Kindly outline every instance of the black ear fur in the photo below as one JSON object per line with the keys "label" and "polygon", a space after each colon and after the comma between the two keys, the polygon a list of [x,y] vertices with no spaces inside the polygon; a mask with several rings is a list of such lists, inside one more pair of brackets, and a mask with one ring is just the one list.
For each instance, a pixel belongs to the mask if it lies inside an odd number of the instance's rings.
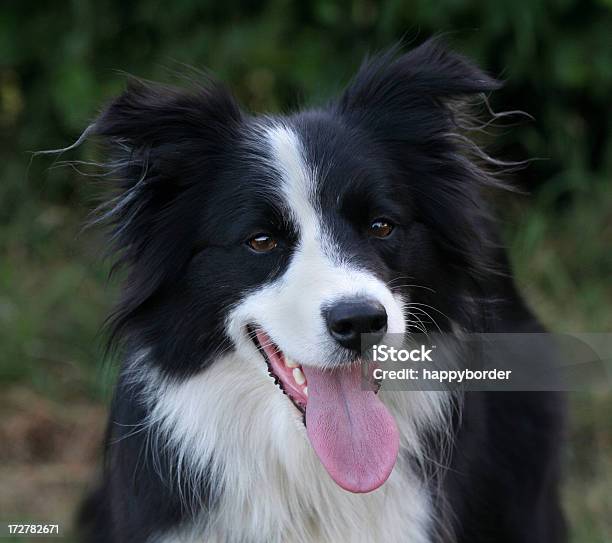
{"label": "black ear fur", "polygon": [[432,38],[405,54],[399,56],[400,44],[386,52],[365,61],[337,103],[339,112],[365,124],[371,130],[389,138],[410,141],[422,140],[424,130],[433,135],[447,128],[448,118],[440,117],[440,110],[450,111],[449,106],[453,101],[473,95],[492,91],[501,87],[501,83],[487,75],[468,59],[447,49],[439,38]]}
{"label": "black ear fur", "polygon": [[232,95],[220,83],[209,81],[192,89],[183,89],[155,83],[150,83],[134,78],[130,78],[126,91],[108,105],[95,122],[92,133],[118,142],[126,143],[136,149],[144,147],[155,148],[166,145],[174,145],[192,141],[203,136],[206,140],[213,133],[225,134],[235,123],[241,121],[241,112]]}
{"label": "black ear fur", "polygon": [[212,178],[237,135],[242,116],[240,109],[230,93],[214,81],[191,89],[181,89],[131,79],[124,93],[109,104],[88,130],[88,134],[101,139],[108,148],[110,159],[105,163],[109,173],[105,178],[114,180],[116,196],[101,206],[98,220],[110,224],[113,247],[116,254],[115,267],[126,265],[129,273],[118,312],[113,318],[114,334],[166,282],[179,274],[191,256],[195,235],[190,218],[202,210],[202,198],[206,193],[201,184]]}
{"label": "black ear fur", "polygon": [[495,251],[498,245],[493,236],[487,237],[489,217],[480,193],[481,185],[502,186],[482,166],[482,162],[474,159],[486,157],[466,136],[463,129],[473,121],[469,107],[470,98],[500,88],[501,83],[487,75],[467,59],[446,49],[439,38],[432,38],[408,53],[399,55],[399,45],[374,58],[366,60],[339,100],[331,108],[342,115],[348,123],[363,132],[397,164],[404,178],[411,183],[421,221],[436,231],[439,244],[459,270],[466,271],[476,278],[497,271]]}

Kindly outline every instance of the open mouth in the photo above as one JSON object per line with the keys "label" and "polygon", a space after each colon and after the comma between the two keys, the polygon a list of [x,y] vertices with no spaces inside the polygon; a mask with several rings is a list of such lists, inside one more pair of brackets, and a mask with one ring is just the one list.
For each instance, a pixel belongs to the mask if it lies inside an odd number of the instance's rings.
{"label": "open mouth", "polygon": [[303,372],[302,366],[285,355],[260,328],[249,332],[259,350],[262,354],[268,366],[269,375],[274,379],[276,385],[285,393],[300,412],[305,415],[308,396],[308,390],[306,378]]}
{"label": "open mouth", "polygon": [[381,486],[391,474],[397,458],[399,447],[399,434],[393,417],[377,396],[374,391],[363,386],[360,364],[345,365],[333,370],[325,370],[309,365],[303,365],[287,356],[282,351],[261,328],[249,327],[249,333],[268,366],[270,376],[302,414],[308,438],[315,452],[332,479],[345,490],[358,493],[370,492]]}

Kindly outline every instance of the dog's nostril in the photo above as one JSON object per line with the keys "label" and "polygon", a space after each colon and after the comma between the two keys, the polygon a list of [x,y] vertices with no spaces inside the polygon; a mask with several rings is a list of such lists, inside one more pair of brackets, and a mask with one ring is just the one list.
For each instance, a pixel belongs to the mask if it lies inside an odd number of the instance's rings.
{"label": "dog's nostril", "polygon": [[386,312],[384,317],[381,316],[381,317],[373,321],[372,332],[386,331],[387,323]]}
{"label": "dog's nostril", "polygon": [[343,335],[350,334],[353,327],[351,321],[341,321],[335,322],[331,326],[333,333]]}
{"label": "dog's nostril", "polygon": [[361,334],[381,334],[387,331],[387,315],[384,306],[375,300],[367,299],[349,299],[339,301],[325,310],[324,314],[330,335],[343,346],[352,350],[361,351]]}

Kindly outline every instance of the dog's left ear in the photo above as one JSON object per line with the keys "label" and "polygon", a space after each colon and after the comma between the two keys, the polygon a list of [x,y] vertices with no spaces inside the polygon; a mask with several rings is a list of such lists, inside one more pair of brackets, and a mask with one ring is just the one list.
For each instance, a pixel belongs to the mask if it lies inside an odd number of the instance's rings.
{"label": "dog's left ear", "polygon": [[406,54],[398,55],[399,46],[365,61],[335,106],[340,113],[350,118],[374,135],[378,141],[402,143],[423,143],[423,138],[435,138],[448,130],[456,105],[474,95],[490,92],[501,87],[501,83],[487,75],[468,59],[447,49],[439,38],[432,38]]}
{"label": "dog's left ear", "polygon": [[351,126],[394,161],[403,177],[411,182],[419,220],[435,232],[438,244],[446,253],[448,261],[455,264],[457,270],[479,277],[494,270],[496,240],[487,234],[490,228],[483,226],[489,219],[480,191],[481,186],[499,186],[498,181],[487,173],[476,159],[489,158],[471,142],[465,129],[474,124],[469,106],[473,99],[500,87],[501,83],[490,77],[463,56],[447,50],[435,37],[406,54],[398,55],[398,47],[365,62],[339,100],[331,106]]}

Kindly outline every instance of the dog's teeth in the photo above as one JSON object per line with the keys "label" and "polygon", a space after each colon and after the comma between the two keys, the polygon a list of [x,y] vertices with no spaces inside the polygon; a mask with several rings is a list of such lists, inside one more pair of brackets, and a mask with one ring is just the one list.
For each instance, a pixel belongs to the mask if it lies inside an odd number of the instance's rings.
{"label": "dog's teeth", "polygon": [[303,373],[300,368],[297,368],[293,369],[293,377],[297,384],[302,386],[305,382],[305,377]]}
{"label": "dog's teeth", "polygon": [[289,368],[298,368],[299,366],[299,364],[298,364],[290,358],[286,356],[285,357],[285,365]]}
{"label": "dog's teeth", "polygon": [[303,393],[307,398],[308,394],[308,387],[304,387],[303,389]]}

